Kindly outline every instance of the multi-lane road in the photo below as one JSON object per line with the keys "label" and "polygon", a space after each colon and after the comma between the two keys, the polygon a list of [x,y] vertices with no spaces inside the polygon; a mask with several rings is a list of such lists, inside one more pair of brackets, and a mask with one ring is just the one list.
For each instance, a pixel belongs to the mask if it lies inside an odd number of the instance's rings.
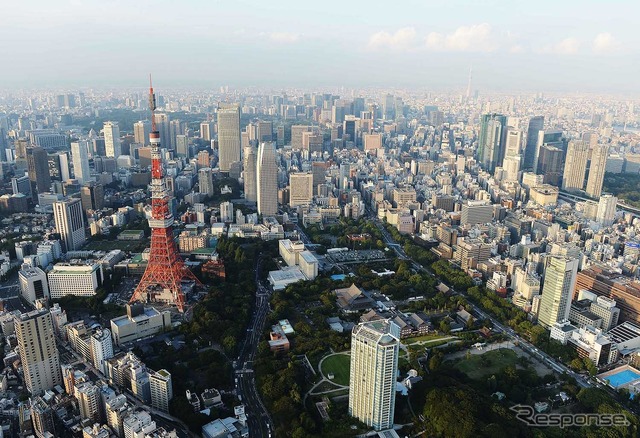
{"label": "multi-lane road", "polygon": [[245,407],[249,429],[250,437],[273,437],[273,422],[261,399],[257,390],[253,363],[269,309],[270,290],[260,280],[261,260],[257,261],[255,274],[256,290],[256,301],[251,321],[247,329],[240,353],[234,365],[236,392],[239,398]]}

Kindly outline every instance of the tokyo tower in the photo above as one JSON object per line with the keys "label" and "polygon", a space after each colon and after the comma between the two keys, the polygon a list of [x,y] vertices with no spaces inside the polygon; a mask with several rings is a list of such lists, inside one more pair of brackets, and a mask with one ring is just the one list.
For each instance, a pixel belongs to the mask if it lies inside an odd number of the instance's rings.
{"label": "tokyo tower", "polygon": [[148,220],[151,231],[151,246],[148,264],[143,276],[132,296],[130,302],[142,301],[144,302],[157,301],[175,304],[180,311],[184,312],[185,298],[181,288],[182,280],[189,279],[201,284],[192,272],[187,268],[178,251],[173,234],[172,225],[174,220],[169,208],[169,194],[166,188],[160,146],[160,134],[157,129],[154,114],[156,107],[156,101],[150,77],[149,103],[152,125],[150,136],[152,167],[152,177],[150,185],[151,195],[152,217]]}

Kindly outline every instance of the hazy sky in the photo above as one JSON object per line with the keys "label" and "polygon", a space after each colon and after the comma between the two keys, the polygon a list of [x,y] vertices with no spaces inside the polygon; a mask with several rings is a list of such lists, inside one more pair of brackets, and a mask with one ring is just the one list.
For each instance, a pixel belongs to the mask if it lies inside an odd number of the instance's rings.
{"label": "hazy sky", "polygon": [[593,0],[468,0],[325,1],[289,0],[235,1],[219,0],[0,0],[0,87],[139,86],[152,71],[158,85],[216,87],[220,85],[299,86],[416,86],[437,89],[465,89],[469,68],[472,64],[474,89],[516,91],[611,91],[640,92],[640,33],[638,29],[640,1]]}

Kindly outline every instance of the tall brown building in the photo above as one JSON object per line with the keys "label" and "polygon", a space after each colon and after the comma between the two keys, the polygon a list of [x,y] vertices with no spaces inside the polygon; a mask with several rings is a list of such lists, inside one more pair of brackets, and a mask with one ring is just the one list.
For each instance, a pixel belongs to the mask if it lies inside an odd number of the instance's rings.
{"label": "tall brown building", "polygon": [[640,323],[640,282],[634,280],[621,274],[616,273],[597,267],[593,267],[582,271],[577,274],[576,282],[573,294],[573,298],[575,301],[580,290],[584,289],[592,292],[599,296],[604,296],[616,301],[617,305],[621,310],[620,321],[629,321]]}

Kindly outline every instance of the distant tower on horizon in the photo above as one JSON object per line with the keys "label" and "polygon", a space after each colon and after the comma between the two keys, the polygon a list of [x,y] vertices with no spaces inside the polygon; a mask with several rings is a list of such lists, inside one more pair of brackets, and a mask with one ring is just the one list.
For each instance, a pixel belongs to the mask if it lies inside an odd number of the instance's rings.
{"label": "distant tower on horizon", "polygon": [[469,101],[471,96],[472,78],[472,66],[470,66],[469,70],[468,83],[466,93],[466,99],[468,103]]}

